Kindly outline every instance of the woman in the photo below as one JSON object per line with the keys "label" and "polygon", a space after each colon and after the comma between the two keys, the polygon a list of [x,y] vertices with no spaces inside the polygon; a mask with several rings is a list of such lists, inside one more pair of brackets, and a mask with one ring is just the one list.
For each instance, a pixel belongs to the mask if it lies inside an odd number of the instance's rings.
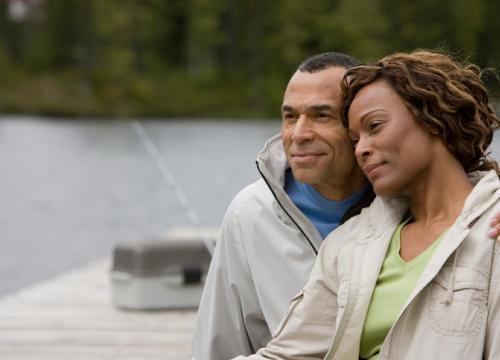
{"label": "woman", "polygon": [[488,103],[488,96],[477,67],[460,65],[445,55],[417,50],[410,54],[401,53],[387,56],[375,64],[351,69],[345,74],[343,120],[351,133],[357,160],[378,195],[372,205],[329,236],[323,245],[310,278],[304,289],[292,301],[289,312],[276,331],[268,346],[249,358],[320,359],[500,359],[500,257],[494,255],[499,245],[487,239],[490,221],[500,209],[500,183],[495,162],[487,158],[486,150],[500,121]]}

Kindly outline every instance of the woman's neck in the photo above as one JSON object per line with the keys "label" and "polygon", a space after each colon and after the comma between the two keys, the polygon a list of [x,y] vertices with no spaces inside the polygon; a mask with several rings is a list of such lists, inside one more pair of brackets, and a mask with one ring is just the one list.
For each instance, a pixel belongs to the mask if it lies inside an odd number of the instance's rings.
{"label": "woman's neck", "polygon": [[405,192],[409,199],[409,209],[414,221],[404,227],[401,232],[400,245],[400,255],[403,260],[410,261],[420,254],[439,238],[441,234],[453,224],[462,211],[465,200],[471,191],[472,187],[465,172],[457,160],[450,162],[445,162],[440,166],[435,166],[421,173],[408,187]]}
{"label": "woman's neck", "polygon": [[447,161],[441,164],[437,164],[414,180],[410,186],[406,189],[405,193],[408,197],[409,203],[409,209],[413,217],[414,221],[423,225],[435,223],[452,224],[462,211],[465,200],[472,190],[473,187],[469,181],[466,173],[463,169],[459,162],[453,159],[455,161]]}

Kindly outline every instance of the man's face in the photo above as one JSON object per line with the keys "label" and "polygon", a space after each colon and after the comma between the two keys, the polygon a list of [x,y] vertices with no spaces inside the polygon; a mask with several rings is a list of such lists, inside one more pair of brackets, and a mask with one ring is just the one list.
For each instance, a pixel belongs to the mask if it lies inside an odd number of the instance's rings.
{"label": "man's face", "polygon": [[338,67],[331,67],[314,73],[310,73],[298,71],[293,75],[285,91],[282,108],[282,135],[285,152],[295,178],[300,182],[311,184],[321,193],[325,196],[324,188],[342,188],[346,191],[345,187],[354,186],[356,190],[366,181],[356,163],[352,145],[346,128],[342,125],[340,112],[341,104],[341,95],[340,84],[346,69]]}

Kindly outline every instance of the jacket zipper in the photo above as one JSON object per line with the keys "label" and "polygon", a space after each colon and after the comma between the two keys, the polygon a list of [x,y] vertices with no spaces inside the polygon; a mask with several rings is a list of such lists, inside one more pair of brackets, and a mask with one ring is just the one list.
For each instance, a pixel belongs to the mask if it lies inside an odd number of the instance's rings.
{"label": "jacket zipper", "polygon": [[256,160],[256,165],[259,173],[270,190],[273,196],[279,205],[282,209],[295,225],[298,229],[303,235],[311,247],[315,254],[316,255],[318,254],[318,250],[316,249],[312,243],[312,242],[305,232],[298,224],[296,221],[285,208],[281,202],[279,200],[275,192],[267,179],[264,175],[262,171],[259,166],[259,164]]}

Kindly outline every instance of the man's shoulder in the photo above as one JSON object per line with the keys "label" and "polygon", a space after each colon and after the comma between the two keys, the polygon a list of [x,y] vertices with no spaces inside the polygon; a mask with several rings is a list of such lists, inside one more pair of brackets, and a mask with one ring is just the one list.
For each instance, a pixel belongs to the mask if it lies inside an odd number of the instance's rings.
{"label": "man's shoulder", "polygon": [[[225,214],[223,224],[223,229],[231,231],[227,233],[232,237],[235,229],[240,229],[236,232],[243,238],[247,238],[253,242],[262,237],[256,235],[265,233],[270,235],[277,232],[282,233],[282,228],[283,224],[277,215],[278,207],[273,194],[272,193],[265,182],[261,179],[249,185],[240,191],[232,200]],[[264,235],[263,239],[269,237]]]}
{"label": "man's shoulder", "polygon": [[273,201],[274,198],[269,188],[262,178],[248,185],[244,188],[238,192],[231,202],[229,207],[232,211],[243,212],[253,209],[252,205],[267,203],[268,204]]}

